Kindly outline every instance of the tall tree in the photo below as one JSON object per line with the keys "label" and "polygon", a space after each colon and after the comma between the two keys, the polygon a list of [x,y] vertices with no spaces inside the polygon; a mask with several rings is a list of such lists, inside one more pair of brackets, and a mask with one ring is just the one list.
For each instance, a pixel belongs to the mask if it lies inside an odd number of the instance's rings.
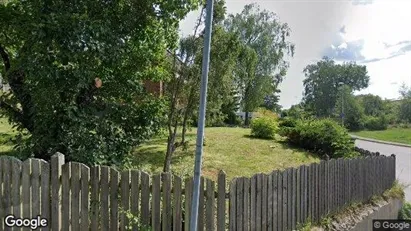
{"label": "tall tree", "polygon": [[359,130],[363,128],[364,110],[358,101],[353,94],[352,90],[348,85],[344,85],[338,88],[337,99],[334,112],[336,117],[341,119],[344,127],[350,130]]}
{"label": "tall tree", "polygon": [[409,123],[411,123],[411,87],[408,87],[404,82],[400,88],[399,92],[401,96],[401,102],[399,106],[399,111],[398,118],[402,121]]}
{"label": "tall tree", "polygon": [[[170,171],[172,156],[175,150],[186,143],[185,136],[189,120],[197,115],[197,110],[199,102],[199,95],[202,60],[202,53],[204,30],[197,31],[204,22],[204,6],[194,31],[194,35],[189,36],[180,40],[180,46],[175,56],[182,61],[176,67],[166,90],[170,104],[168,122],[169,131],[168,138],[168,145],[163,170],[166,172]],[[233,79],[232,74],[238,56],[239,46],[240,43],[236,36],[232,33],[225,31],[221,24],[225,16],[225,0],[217,0],[215,4],[213,15],[213,27],[211,45],[209,77],[208,87],[207,112],[207,118],[213,117],[213,112],[219,112],[223,103],[230,97],[231,84]],[[181,125],[182,131],[181,137],[178,137],[177,130]]]}
{"label": "tall tree", "polygon": [[159,128],[163,112],[161,100],[144,93],[142,81],[147,80],[161,80],[167,75],[164,64],[165,50],[176,46],[178,35],[178,23],[190,11],[196,8],[199,1],[109,1],[88,0],[75,3],[64,1],[24,1],[12,0],[0,5],[0,54],[2,59],[3,75],[11,88],[10,95],[1,99],[2,112],[22,130],[28,131],[29,137],[20,147],[30,155],[46,159],[57,151],[64,153],[68,159],[86,163],[115,164],[123,163],[131,149],[155,133]]}
{"label": "tall tree", "polygon": [[312,111],[316,116],[323,117],[331,116],[337,100],[339,89],[342,85],[348,87],[354,91],[368,87],[370,77],[368,76],[366,66],[358,65],[352,62],[350,63],[337,64],[332,60],[326,57],[314,64],[311,64],[304,68],[305,78],[303,83],[304,85],[304,94],[303,101],[307,109]]}
{"label": "tall tree", "polygon": [[381,97],[375,95],[369,94],[365,95],[363,95],[356,97],[358,98],[361,105],[364,109],[364,111],[365,115],[370,116],[379,116],[384,114],[384,103]]}
{"label": "tall tree", "polygon": [[225,23],[226,30],[236,33],[243,45],[242,52],[239,59],[235,74],[242,97],[242,108],[246,115],[245,123],[248,125],[248,113],[251,112],[263,103],[264,97],[273,93],[281,82],[286,74],[289,64],[285,59],[288,56],[293,56],[294,52],[294,44],[288,41],[290,34],[290,29],[288,24],[280,22],[276,14],[265,10],[261,10],[257,4],[250,4],[245,6],[242,12],[238,14],[229,16]]}

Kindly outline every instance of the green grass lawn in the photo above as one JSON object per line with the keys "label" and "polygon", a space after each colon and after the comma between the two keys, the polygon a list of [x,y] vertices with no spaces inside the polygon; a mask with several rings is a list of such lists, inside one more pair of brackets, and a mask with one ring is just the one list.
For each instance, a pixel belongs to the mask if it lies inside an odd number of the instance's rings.
{"label": "green grass lawn", "polygon": [[[268,173],[274,170],[279,170],[290,167],[294,167],[319,161],[318,157],[304,151],[290,147],[280,139],[274,140],[270,140],[256,139],[249,136],[251,129],[222,127],[220,128],[206,128],[205,132],[206,140],[206,146],[204,147],[203,170],[205,176],[215,180],[220,170],[225,170],[229,179],[238,176],[251,176],[259,172]],[[139,169],[152,173],[157,173],[162,171],[167,139],[164,135],[149,141],[143,144],[135,150],[132,158],[133,166]],[[188,145],[187,149],[178,148],[175,153],[172,160],[172,171],[176,174],[181,176],[192,175],[194,162],[196,129],[192,129],[187,135]],[[13,144],[11,140],[16,134],[5,118],[0,118],[0,155],[13,155],[12,148]]]}
{"label": "green grass lawn", "polygon": [[[249,137],[250,129],[220,127],[222,128],[206,128],[205,132],[206,140],[206,146],[204,147],[203,164],[202,173],[207,177],[215,180],[220,170],[225,170],[229,179],[238,176],[251,176],[256,173],[269,173],[274,170],[289,168],[320,161],[317,157],[301,150],[291,148],[285,143],[280,141],[256,139]],[[166,137],[161,137],[150,141],[137,148],[134,160],[134,164],[140,169],[150,172],[161,172],[166,148]],[[178,149],[174,155],[172,165],[172,171],[176,174],[182,176],[193,174],[193,170],[195,147],[195,128],[187,134],[190,141],[188,149],[185,151]]]}
{"label": "green grass lawn", "polygon": [[407,144],[411,144],[411,128],[389,128],[389,129],[381,131],[368,131],[352,132],[353,135],[357,135],[363,137],[380,140]]}
{"label": "green grass lawn", "polygon": [[17,132],[13,131],[12,127],[8,122],[6,118],[0,118],[0,155],[10,155],[12,154],[12,150],[13,144],[11,140],[12,139],[13,139]]}

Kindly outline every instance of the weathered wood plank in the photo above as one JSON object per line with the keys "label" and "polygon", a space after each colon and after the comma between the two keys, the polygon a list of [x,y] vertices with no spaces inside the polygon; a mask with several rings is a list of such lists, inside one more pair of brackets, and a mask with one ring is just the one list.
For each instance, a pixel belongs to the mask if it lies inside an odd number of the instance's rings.
{"label": "weathered wood plank", "polygon": [[101,181],[100,179],[101,185],[101,192],[100,196],[101,210],[101,230],[104,231],[109,231],[110,229],[110,210],[109,212],[110,204],[110,200],[109,196],[110,196],[109,178],[110,168],[106,166],[101,166]]}
{"label": "weathered wood plank", "polygon": [[70,181],[71,187],[71,227],[72,230],[80,230],[80,178],[80,168],[79,163],[73,162],[71,162],[71,177]]}
{"label": "weathered wood plank", "polygon": [[162,193],[163,191],[162,198],[162,203],[163,207],[162,214],[162,225],[163,229],[161,230],[172,230],[172,216],[171,195],[171,177],[170,173],[162,173]]}
{"label": "weathered wood plank", "polygon": [[121,193],[121,209],[122,211],[120,217],[120,229],[122,230],[126,230],[126,229],[129,225],[129,220],[127,216],[127,212],[130,212],[130,172],[129,170],[125,170],[121,172],[121,187],[120,185]]}
{"label": "weathered wood plank", "polygon": [[32,199],[31,197],[32,203],[32,208],[31,206],[33,218],[34,217],[40,216],[41,204],[40,198],[41,200],[40,193],[40,165],[41,163],[39,159],[32,159],[32,163],[31,161],[32,167],[32,174],[31,178],[32,188]]}
{"label": "weathered wood plank", "polygon": [[293,168],[292,171],[292,216],[291,224],[292,226],[292,230],[294,230],[296,229],[297,219],[297,169]]}
{"label": "weathered wood plank", "polygon": [[256,197],[256,231],[261,231],[262,229],[262,197],[263,185],[262,187],[263,181],[263,176],[262,174],[258,174],[257,176],[257,180]]}
{"label": "weathered wood plank", "polygon": [[261,229],[262,231],[266,231],[267,229],[267,213],[268,207],[267,209],[268,201],[268,196],[267,192],[268,188],[268,177],[265,173],[261,175],[262,179],[262,194],[261,192],[262,198],[262,214]]}
{"label": "weathered wood plank", "polygon": [[278,172],[277,177],[277,185],[278,183],[277,189],[278,187],[277,194],[277,230],[283,230],[283,193],[284,189],[283,184],[283,172]]}
{"label": "weathered wood plank", "polygon": [[185,207],[184,226],[184,230],[189,230],[190,228],[191,210],[192,193],[193,183],[193,179],[194,178],[190,177],[185,180]]}
{"label": "weathered wood plank", "polygon": [[141,224],[144,226],[148,226],[150,223],[150,179],[149,175],[145,172],[141,172]]}
{"label": "weathered wood plank", "polygon": [[70,222],[71,218],[70,209],[71,203],[70,186],[71,164],[70,162],[65,164],[62,167],[62,217],[62,230],[65,231],[69,231],[70,229]]}
{"label": "weathered wood plank", "polygon": [[293,202],[292,193],[293,195],[293,190],[292,185],[293,187],[293,170],[294,169],[290,168],[288,170],[287,168],[288,174],[288,180],[287,201],[287,227],[289,230],[292,229],[292,220],[293,216],[292,212]]}
{"label": "weathered wood plank", "polygon": [[[110,198],[109,207],[110,205],[110,230],[119,230],[119,202],[118,204],[119,198],[118,199],[119,192],[119,177],[120,173],[116,170],[114,169],[110,169]],[[124,200],[128,201],[130,199],[128,198],[124,198]]]}
{"label": "weathered wood plank", "polygon": [[246,231],[250,231],[250,203],[249,199],[250,195],[250,179],[248,178],[243,178],[243,185],[244,189],[243,194],[244,201],[243,214],[243,221],[244,219],[243,230]]}
{"label": "weathered wood plank", "polygon": [[84,165],[80,165],[81,183],[81,213],[81,223],[80,230],[89,230],[90,228],[90,222],[89,218],[90,208],[90,168]]}
{"label": "weathered wood plank", "polygon": [[217,231],[225,231],[226,215],[226,201],[225,197],[226,193],[226,175],[224,171],[220,171],[218,175],[218,183],[217,181],[218,186],[217,203]]}
{"label": "weathered wood plank", "polygon": [[52,230],[60,230],[61,228],[61,215],[62,217],[61,210],[61,192],[61,184],[62,166],[65,162],[65,160],[64,155],[60,153],[56,153],[51,157],[50,164],[51,172],[50,176],[51,180],[51,227]]}
{"label": "weathered wood plank", "polygon": [[257,199],[256,201],[257,195],[257,191],[256,193],[257,187],[257,175],[255,175],[251,177],[250,182],[250,188],[251,186],[250,193],[251,191],[250,198],[250,212],[251,210],[250,217],[250,230],[256,230],[257,224],[256,219],[256,215]]}
{"label": "weathered wood plank", "polygon": [[207,197],[206,204],[206,230],[209,231],[214,231],[215,229],[215,182],[214,182],[209,179],[207,179],[206,182],[206,199]]}
{"label": "weathered wood plank", "polygon": [[[11,189],[12,198],[11,202],[13,207],[12,210],[12,214],[16,217],[22,217],[21,204],[22,204],[20,191],[21,189],[21,173],[22,163],[20,160],[16,159],[12,158],[14,159],[11,159],[11,179],[12,191]],[[48,211],[44,211],[44,215],[49,221],[49,215]],[[14,230],[22,230],[19,228],[15,227]],[[1,197],[1,190],[0,192],[0,199]],[[0,215],[0,219],[2,220],[2,218]],[[0,173],[1,175],[1,171],[0,169]],[[43,230],[47,230],[47,228]],[[49,205],[48,202],[47,205]],[[1,186],[1,181],[0,184]],[[0,227],[1,229],[1,224]]]}
{"label": "weathered wood plank", "polygon": [[237,178],[235,197],[236,202],[235,203],[236,207],[234,217],[235,215],[235,230],[242,231],[243,229],[243,205],[243,193],[244,189],[243,184],[243,178]]}
{"label": "weathered wood plank", "polygon": [[238,178],[233,178],[230,183],[229,196],[229,229],[230,231],[234,231],[237,230],[236,224],[237,226],[236,219],[236,211],[237,207],[236,202],[236,192],[238,184]]}
{"label": "weathered wood plank", "polygon": [[278,229],[278,221],[279,223],[278,216],[278,206],[279,198],[278,193],[279,189],[278,180],[278,171],[273,171],[271,175],[272,175],[272,217],[272,229],[273,231],[277,231]]}
{"label": "weathered wood plank", "polygon": [[205,206],[204,205],[204,177],[201,177],[200,180],[200,188],[198,210],[199,208],[198,215],[198,231],[203,231],[204,229],[204,215],[205,217],[204,210]]}
{"label": "weathered wood plank", "polygon": [[160,203],[161,197],[160,199],[161,181],[161,176],[157,174],[153,176],[152,185],[152,229],[155,230],[161,230],[161,220],[160,207]]}
{"label": "weathered wood plank", "polygon": [[[139,182],[140,176],[140,172],[137,170],[131,170],[131,200],[130,198],[131,204],[131,212],[134,216],[139,217],[139,204],[140,190],[139,191],[140,184],[140,180]],[[133,224],[132,229],[134,231],[136,231],[138,227],[137,228],[137,224]]]}
{"label": "weathered wood plank", "polygon": [[100,166],[93,166],[91,170],[91,197],[90,201],[91,209],[91,216],[90,218],[91,222],[90,226],[92,231],[99,231],[100,229],[100,187],[100,175],[101,171]]}
{"label": "weathered wood plank", "polygon": [[10,186],[12,181],[11,168],[11,162],[10,157],[7,157],[3,158],[3,166],[1,166],[3,170],[3,185],[4,183],[3,192],[3,197],[1,198],[2,202],[2,208],[4,212],[4,216],[6,216],[12,213],[12,206],[11,202],[12,198],[11,192],[11,188]]}
{"label": "weathered wood plank", "polygon": [[283,206],[282,211],[282,230],[288,230],[287,222],[288,218],[287,215],[288,217],[288,170],[284,170],[282,174],[282,184],[283,188],[282,193],[282,202]]}
{"label": "weathered wood plank", "polygon": [[[44,160],[40,160],[40,182],[41,192],[40,194],[41,198],[41,202],[40,213],[42,218],[46,218],[49,222],[50,220],[50,164]],[[50,229],[48,225],[47,227],[45,227],[41,228],[42,231],[46,231]]]}
{"label": "weathered wood plank", "polygon": [[269,174],[267,177],[267,184],[268,182],[267,189],[267,230],[273,230],[273,191],[274,193],[273,186],[273,174]]}
{"label": "weathered wood plank", "polygon": [[173,186],[174,192],[173,191],[174,201],[173,221],[173,231],[181,231],[182,229],[182,209],[181,209],[183,205],[182,204],[182,180],[180,177],[176,176],[174,176],[174,182]]}

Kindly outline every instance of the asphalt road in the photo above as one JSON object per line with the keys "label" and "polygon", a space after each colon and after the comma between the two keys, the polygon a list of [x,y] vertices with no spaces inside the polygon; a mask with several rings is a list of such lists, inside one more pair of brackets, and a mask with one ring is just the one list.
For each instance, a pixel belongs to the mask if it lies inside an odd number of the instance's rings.
{"label": "asphalt road", "polygon": [[[382,154],[387,155],[396,154],[396,176],[399,181],[408,185],[411,185],[411,152],[411,148],[405,147],[395,146],[391,145],[372,142],[357,139],[355,142],[356,146],[373,152],[379,152]],[[411,186],[410,186],[405,189],[405,193],[406,201],[411,201]]]}

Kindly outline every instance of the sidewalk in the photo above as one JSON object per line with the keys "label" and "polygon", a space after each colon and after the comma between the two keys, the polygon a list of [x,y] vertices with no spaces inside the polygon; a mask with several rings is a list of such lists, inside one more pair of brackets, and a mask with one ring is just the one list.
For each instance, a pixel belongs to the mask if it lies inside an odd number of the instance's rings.
{"label": "sidewalk", "polygon": [[351,137],[355,139],[367,141],[377,143],[386,144],[395,146],[399,146],[404,147],[411,148],[411,145],[407,144],[393,142],[387,141],[378,140],[369,138],[366,138],[350,134]]}

